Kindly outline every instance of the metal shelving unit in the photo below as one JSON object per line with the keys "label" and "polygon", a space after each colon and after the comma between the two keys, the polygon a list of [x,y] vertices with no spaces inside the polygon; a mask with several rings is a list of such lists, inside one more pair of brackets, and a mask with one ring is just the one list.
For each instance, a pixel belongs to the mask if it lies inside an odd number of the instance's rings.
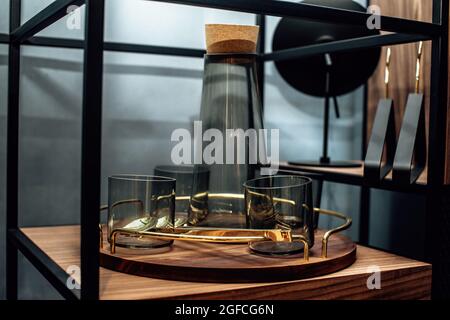
{"label": "metal shelving unit", "polygon": [[[21,0],[10,0],[10,34],[0,34],[0,43],[9,44],[8,77],[7,184],[7,299],[17,299],[17,258],[19,249],[66,299],[99,299],[99,254],[98,231],[100,199],[101,148],[103,51],[112,51],[170,55],[188,57],[202,57],[205,50],[109,42],[104,42],[104,0],[56,0],[21,26]],[[21,231],[18,225],[19,99],[20,53],[22,45],[84,49],[84,61],[82,136],[81,215],[81,268],[82,286],[80,290],[71,290],[66,287],[67,273],[54,262]],[[432,40],[431,92],[429,127],[428,179],[426,185],[412,187],[411,191],[423,193],[427,199],[427,254],[433,265],[433,298],[450,297],[450,240],[448,234],[450,227],[450,188],[444,184],[447,114],[448,74],[448,27],[449,5],[447,0],[433,0],[433,22],[429,23],[391,17],[381,16],[381,29],[392,33],[302,47],[268,53],[264,52],[265,15],[272,16],[302,18],[351,25],[365,25],[371,14],[275,0],[172,0],[161,2],[252,13],[257,15],[257,23],[261,26],[262,34],[259,56],[260,81],[264,84],[264,62],[290,59],[325,53],[415,42],[425,40]],[[69,5],[86,5],[85,40],[75,40],[34,36],[39,32],[65,15]],[[328,172],[324,179],[341,183],[364,185],[363,179]],[[386,185],[368,186],[391,190],[399,190],[390,183]]]}

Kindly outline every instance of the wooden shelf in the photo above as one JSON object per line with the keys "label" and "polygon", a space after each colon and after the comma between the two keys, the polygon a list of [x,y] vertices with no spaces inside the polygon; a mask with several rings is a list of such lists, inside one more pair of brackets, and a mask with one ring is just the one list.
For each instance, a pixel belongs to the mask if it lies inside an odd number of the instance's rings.
{"label": "wooden shelf", "polygon": [[284,161],[280,161],[279,166],[281,172],[304,172],[321,174],[324,180],[334,182],[354,185],[363,186],[363,185],[374,188],[410,192],[418,192],[425,191],[427,186],[427,170],[424,170],[415,184],[409,185],[395,185],[392,181],[392,172],[388,174],[384,180],[378,184],[374,185],[370,185],[365,181],[363,171],[364,173],[364,166],[363,161],[353,161],[353,162],[362,164],[360,167],[346,168],[336,168],[318,167],[294,165]]}
{"label": "wooden shelf", "polygon": [[[188,282],[154,279],[130,275],[100,268],[100,299],[429,299],[431,291],[431,265],[358,245],[357,252],[357,261],[349,267],[336,273],[310,279],[273,283],[263,283],[231,284]],[[80,265],[80,230],[79,226],[62,226],[58,227],[46,227],[22,228],[23,232],[65,271],[70,265]],[[381,290],[369,290],[366,284],[368,277],[372,274],[369,266],[379,266],[381,273]]]}

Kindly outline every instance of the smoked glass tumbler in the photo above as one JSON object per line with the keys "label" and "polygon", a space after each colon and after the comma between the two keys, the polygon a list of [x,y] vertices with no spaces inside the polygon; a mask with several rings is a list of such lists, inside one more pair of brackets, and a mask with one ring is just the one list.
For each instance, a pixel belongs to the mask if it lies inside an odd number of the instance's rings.
{"label": "smoked glass tumbler", "polygon": [[[312,193],[312,181],[310,178],[298,176],[269,176],[247,181],[244,185],[245,191],[246,219],[248,228],[253,229],[287,229],[292,230],[293,236],[303,236],[308,243],[309,247],[312,247],[314,240],[314,213]],[[301,252],[304,246],[301,241],[283,242],[261,241],[263,242],[251,242],[249,245],[251,250],[257,253],[264,254],[292,254]]]}
{"label": "smoked glass tumbler", "polygon": [[194,165],[157,165],[154,169],[154,174],[157,176],[162,176],[176,179],[176,194],[175,217],[175,227],[185,226],[188,220],[188,216],[190,201],[194,183],[195,183],[195,189],[203,192],[207,191],[209,180],[209,169],[205,166],[197,166],[194,171]]}
{"label": "smoked glass tumbler", "polygon": [[[131,175],[116,175],[109,177],[108,185],[108,241],[111,242],[111,236],[113,231],[119,229],[127,229],[131,231],[145,231],[160,228],[173,228],[174,224],[175,210],[175,198],[176,180],[173,178],[157,176]],[[117,246],[132,248],[157,248],[170,245],[173,241],[150,239],[133,235],[118,234],[116,241]]]}

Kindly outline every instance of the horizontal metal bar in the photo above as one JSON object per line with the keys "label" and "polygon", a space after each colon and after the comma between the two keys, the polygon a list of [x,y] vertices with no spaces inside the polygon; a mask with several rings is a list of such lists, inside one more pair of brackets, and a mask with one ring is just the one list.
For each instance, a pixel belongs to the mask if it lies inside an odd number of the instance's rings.
{"label": "horizontal metal bar", "polygon": [[10,38],[8,34],[1,34],[0,32],[0,43],[7,44],[9,44],[10,40]]}
{"label": "horizontal metal bar", "polygon": [[58,265],[40,248],[19,229],[10,229],[8,232],[8,238],[51,284],[66,300],[78,300],[80,296],[80,290],[76,289],[72,290],[67,287],[66,283],[69,275]]}
{"label": "horizontal metal bar", "polygon": [[182,48],[161,46],[145,45],[132,44],[109,42],[105,42],[104,47],[105,50],[110,51],[122,52],[139,53],[166,55],[180,56],[187,57],[195,57],[202,58],[206,52],[205,50],[199,49]]}
{"label": "horizontal metal bar", "polygon": [[67,8],[72,5],[80,5],[84,4],[84,0],[58,0],[53,2],[11,33],[11,42],[22,42],[27,39],[31,37],[44,29],[56,21],[68,14]]}
{"label": "horizontal metal bar", "polygon": [[[112,42],[104,42],[104,50],[108,51],[121,52],[166,55],[202,58],[207,51],[200,49],[182,48],[161,46],[147,45],[132,44]],[[84,40],[44,37],[33,37],[23,42],[24,45],[44,46],[49,47],[80,49],[84,48]]]}
{"label": "horizontal metal bar", "polygon": [[[228,10],[241,11],[258,14],[308,19],[352,25],[366,25],[367,20],[371,15],[367,13],[339,9],[299,3],[293,3],[275,0],[259,0],[257,5],[250,0],[151,0],[152,1],[163,2],[213,8]],[[85,0],[58,0],[52,3],[14,31],[11,35],[11,40],[21,42],[31,37],[67,14],[67,7],[71,5],[82,5]],[[382,30],[410,34],[430,35],[430,36],[439,34],[442,30],[440,25],[424,22],[392,17],[380,16]]]}
{"label": "horizontal metal bar", "polygon": [[[227,10],[236,11],[273,16],[297,18],[321,21],[340,24],[351,25],[366,26],[368,19],[373,15],[368,13],[339,9],[308,4],[299,3],[274,0],[260,0],[256,1],[252,0],[146,0],[153,1],[178,4]],[[386,16],[380,16],[381,29],[386,31],[413,34],[430,35],[439,35],[442,31],[442,27],[437,24]]]}
{"label": "horizontal metal bar", "polygon": [[83,49],[84,47],[84,42],[83,40],[71,39],[57,38],[49,37],[42,37],[36,36],[29,39],[23,41],[23,45],[27,45],[40,46],[60,48],[77,49]]}
{"label": "horizontal metal bar", "polygon": [[[284,50],[261,55],[264,61],[271,61],[286,60],[326,53],[375,47],[421,41],[430,39],[429,37],[417,35],[395,34],[389,34],[387,35],[379,35],[338,41]],[[152,54],[202,58],[206,51],[202,49],[182,48],[148,45],[144,45],[110,42],[104,42],[104,49],[107,51]],[[24,45],[28,45],[54,47],[80,49],[84,49],[84,41],[82,40],[45,37],[33,37],[23,42]]]}
{"label": "horizontal metal bar", "polygon": [[265,54],[263,56],[263,61],[275,61],[295,59],[321,54],[343,51],[347,51],[392,45],[429,40],[430,40],[430,37],[420,35],[402,34],[388,34],[386,35],[376,35],[364,37],[342,40],[306,46],[295,48],[287,49]]}
{"label": "horizontal metal bar", "polygon": [[358,186],[362,186],[375,189],[393,191],[406,193],[421,194],[425,195],[427,190],[427,186],[422,184],[418,184],[404,185],[400,186],[392,182],[392,180],[386,179],[375,184],[367,183],[364,179],[362,175],[347,174],[338,172],[326,171],[319,171],[312,168],[305,167],[301,167],[297,170],[295,169],[279,167],[281,168],[277,171],[281,174],[285,174],[302,175],[303,172],[310,173],[319,174],[321,178],[317,178],[317,179],[325,181],[338,183],[342,184]]}

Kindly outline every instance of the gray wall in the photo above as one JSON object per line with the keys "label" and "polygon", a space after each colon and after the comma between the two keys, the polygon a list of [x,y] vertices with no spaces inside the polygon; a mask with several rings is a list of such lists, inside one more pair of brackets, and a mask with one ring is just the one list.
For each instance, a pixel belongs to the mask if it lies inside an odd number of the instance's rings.
{"label": "gray wall", "polygon": [[[80,155],[82,76],[81,72],[83,56],[81,50],[25,47],[22,52],[21,87],[20,103],[21,113],[20,150],[20,223],[24,226],[70,224],[79,222]],[[203,59],[115,53],[106,53],[103,102],[102,201],[107,201],[106,178],[113,173],[134,173],[151,174],[155,165],[170,162],[170,134],[175,128],[186,127],[198,116],[201,90]],[[250,15],[140,1],[108,0],[107,4],[106,27],[106,39],[114,41],[200,48],[204,47],[203,24],[212,22],[254,24],[254,16]],[[279,76],[272,63],[266,67],[265,127],[281,129],[281,158],[286,160],[319,158],[321,150],[322,120],[322,100],[306,96],[290,88]],[[331,122],[330,154],[335,159],[360,159],[362,108],[362,89],[340,98],[343,119]],[[344,211],[353,216],[356,224],[348,234],[357,240],[358,228],[359,188],[326,183],[322,207]],[[0,119],[1,123],[0,156],[0,217],[4,222],[5,184],[6,81],[7,46],[0,46]],[[20,297],[30,299],[58,298],[59,297],[25,259],[21,258],[20,269]],[[398,242],[392,235],[398,224],[389,220],[389,211],[375,205],[373,210],[383,213],[385,221],[373,215],[373,242],[387,247]],[[83,30],[68,30],[63,19],[40,34],[47,36],[83,38]],[[23,0],[23,22],[53,1]],[[4,294],[4,223],[0,225],[0,299]],[[8,0],[0,0],[0,32],[7,32]],[[268,17],[268,51],[273,31],[278,19]],[[321,223],[325,228],[333,223],[324,218]]]}

